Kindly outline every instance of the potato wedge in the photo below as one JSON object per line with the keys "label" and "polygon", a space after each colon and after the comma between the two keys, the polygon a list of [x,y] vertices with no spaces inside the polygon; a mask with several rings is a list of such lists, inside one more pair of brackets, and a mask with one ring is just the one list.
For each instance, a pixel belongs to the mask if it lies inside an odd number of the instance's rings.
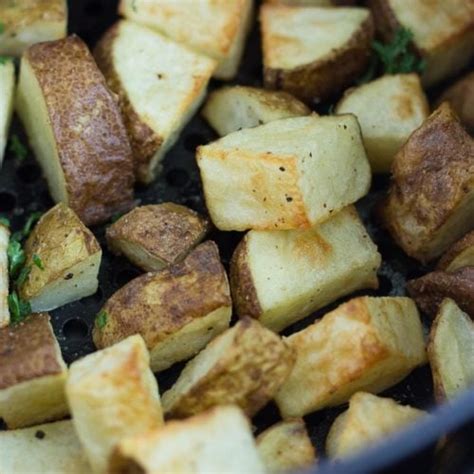
{"label": "potato wedge", "polygon": [[8,259],[7,251],[9,243],[10,233],[9,229],[4,225],[0,224],[0,329],[8,326],[10,320],[10,316],[8,300],[9,288],[9,282]]}
{"label": "potato wedge", "polygon": [[284,339],[296,353],[296,363],[291,373],[275,396],[275,400],[284,418],[303,416],[314,411],[344,403],[357,391],[362,390],[378,393],[397,383],[409,374],[416,367],[427,362],[421,321],[416,307],[412,299],[401,297],[360,297],[343,304],[307,328]]}
{"label": "potato wedge", "polygon": [[424,416],[427,412],[408,406],[402,406],[392,399],[379,397],[365,392],[357,392],[349,399],[349,408],[336,418],[329,432],[326,442],[326,452],[330,458],[343,458],[382,441],[388,437]]}
{"label": "potato wedge", "polygon": [[51,195],[55,202],[63,202],[74,210],[86,225],[97,224],[108,220],[113,214],[127,210],[132,206],[133,194],[133,158],[125,127],[114,95],[110,92],[85,43],[75,35],[62,40],[37,44],[29,48],[22,57],[19,83],[16,100],[16,108],[25,128],[31,145],[47,179]]}
{"label": "potato wedge", "polygon": [[204,97],[207,85],[216,64],[212,59],[197,54],[188,49],[145,27],[128,21],[120,21],[110,28],[99,42],[94,51],[94,55],[111,89],[118,95],[123,117],[131,142],[135,163],[135,173],[138,180],[144,183],[152,182],[160,169],[161,160],[165,154],[175,143],[181,131],[197,109]]}
{"label": "potato wedge", "polygon": [[236,311],[239,316],[251,316],[257,319],[265,326],[278,332],[338,298],[359,289],[378,287],[377,271],[381,263],[381,257],[366,231],[354,207],[350,206],[318,226],[308,230],[268,231],[249,231],[235,250],[231,263],[231,286]]}
{"label": "potato wedge", "polygon": [[236,75],[245,44],[246,37],[249,31],[253,15],[253,0],[202,0],[198,2],[179,2],[167,0],[155,0],[151,2],[144,0],[121,0],[119,6],[119,13],[128,19],[156,30],[168,37],[218,61],[218,66],[214,73],[214,77],[221,79],[231,79]]}
{"label": "potato wedge", "polygon": [[60,419],[68,414],[68,409],[64,389],[67,373],[67,368],[62,358],[59,345],[54,335],[48,314],[35,314],[20,323],[0,330],[0,416],[11,429],[34,425],[38,423]]}
{"label": "potato wedge", "polygon": [[66,387],[66,393],[76,431],[93,470],[98,473],[106,472],[109,455],[116,444],[124,438],[163,426],[163,418],[157,383],[149,367],[149,356],[144,341],[139,335],[135,335],[109,348],[91,354],[75,362],[71,365]]}
{"label": "potato wedge", "polygon": [[264,77],[265,87],[272,89],[282,89],[308,103],[316,103],[330,99],[348,87],[367,67],[370,55],[370,47],[373,36],[373,24],[369,10],[362,8],[335,8],[292,6],[265,4],[261,7],[260,16],[262,38]]}
{"label": "potato wedge", "polygon": [[371,178],[370,166],[366,157],[359,126],[355,117],[351,115],[323,117],[311,116],[278,120],[261,126],[232,133],[208,145],[199,147],[197,153],[198,165],[200,169],[206,203],[213,223],[221,230],[283,230],[299,228],[309,228],[329,218],[332,214],[354,202],[367,193]]}
{"label": "potato wedge", "polygon": [[443,103],[409,138],[395,158],[392,169],[393,179],[389,194],[381,210],[383,220],[397,243],[409,255],[423,262],[427,262],[439,256],[457,240],[474,227],[474,140],[463,128],[448,103]]}
{"label": "potato wedge", "polygon": [[51,310],[95,293],[98,286],[98,274],[102,255],[102,251],[98,242],[90,230],[86,228],[74,212],[61,202],[44,214],[32,231],[24,247],[26,258],[25,265],[31,269],[29,274],[20,288],[20,294],[22,298],[29,301],[34,312]]}
{"label": "potato wedge", "polygon": [[340,114],[352,113],[356,116],[360,124],[364,143],[373,172],[378,173],[389,173],[393,159],[396,154],[414,130],[418,128],[429,115],[429,106],[418,76],[414,74],[400,74],[396,75],[387,75],[358,87],[348,90],[336,106],[335,113]]}
{"label": "potato wedge", "polygon": [[112,252],[118,255],[123,254],[134,264],[146,271],[158,271],[183,260],[193,248],[203,240],[209,230],[209,221],[187,207],[168,202],[162,204],[139,206],[122,217],[107,229],[106,234],[108,246]]}
{"label": "potato wedge", "polygon": [[474,230],[467,234],[453,245],[443,256],[437,264],[437,269],[442,271],[453,272],[467,266],[474,266]]}
{"label": "potato wedge", "polygon": [[169,417],[182,418],[196,414],[214,406],[225,404],[234,404],[240,406],[249,418],[258,412],[274,395],[290,372],[294,362],[294,354],[279,336],[261,326],[258,322],[250,318],[245,318],[217,337],[185,367],[175,384],[162,397],[165,414]]}
{"label": "potato wedge", "polygon": [[112,454],[109,474],[121,474],[127,472],[139,472],[145,474],[174,473],[194,473],[263,474],[265,470],[256,450],[249,422],[240,410],[234,406],[220,406],[186,420],[169,422],[163,428],[126,439],[120,442]]}
{"label": "potato wedge", "polygon": [[1,168],[8,138],[8,134],[13,111],[15,75],[14,65],[12,61],[6,60],[2,63],[0,61],[0,170]]}

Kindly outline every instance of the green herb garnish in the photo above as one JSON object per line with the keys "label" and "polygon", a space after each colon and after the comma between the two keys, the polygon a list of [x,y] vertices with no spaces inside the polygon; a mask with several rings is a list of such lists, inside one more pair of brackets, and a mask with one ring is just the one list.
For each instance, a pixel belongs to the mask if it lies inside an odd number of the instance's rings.
{"label": "green herb garnish", "polygon": [[17,233],[15,233],[17,240],[21,240],[27,237],[30,233],[35,223],[41,218],[42,214],[41,212],[37,211],[30,214],[25,223],[22,230]]}
{"label": "green herb garnish", "polygon": [[23,161],[26,157],[28,153],[27,149],[21,142],[17,135],[12,135],[10,139],[9,146],[9,151],[13,153],[16,157],[18,160]]}
{"label": "green herb garnish", "polygon": [[10,227],[11,224],[9,219],[6,217],[0,216],[0,224],[5,226],[6,227]]}
{"label": "green herb garnish", "polygon": [[32,256],[33,262],[39,269],[44,270],[44,265],[40,256],[36,254],[33,254],[33,258]]}
{"label": "green herb garnish", "polygon": [[101,310],[97,315],[95,320],[96,324],[99,329],[103,329],[107,323],[107,317],[108,319],[107,313],[105,310]]}
{"label": "green herb garnish", "polygon": [[4,65],[5,64],[9,61],[9,57],[5,56],[0,56],[0,65]]}
{"label": "green herb garnish", "polygon": [[29,302],[21,299],[15,291],[14,291],[9,294],[8,299],[9,310],[10,310],[11,321],[13,324],[17,324],[27,317],[31,312],[31,306]]}
{"label": "green herb garnish", "polygon": [[29,266],[23,266],[15,282],[16,287],[21,287],[25,282],[29,275],[31,271],[31,267]]}
{"label": "green herb garnish", "polygon": [[26,258],[20,242],[17,240],[12,238],[9,242],[7,252],[9,263],[9,270],[10,278],[14,279],[16,278],[25,262]]}
{"label": "green herb garnish", "polygon": [[3,34],[5,31],[5,26],[3,22],[0,22],[0,34]]}

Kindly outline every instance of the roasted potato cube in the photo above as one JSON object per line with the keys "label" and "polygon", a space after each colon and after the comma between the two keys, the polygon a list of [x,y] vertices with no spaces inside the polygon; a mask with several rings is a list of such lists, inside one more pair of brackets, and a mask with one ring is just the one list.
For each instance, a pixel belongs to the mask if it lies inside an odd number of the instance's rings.
{"label": "roasted potato cube", "polygon": [[467,266],[474,266],[474,230],[467,234],[453,245],[438,262],[437,269],[448,272],[453,272]]}
{"label": "roasted potato cube", "polygon": [[264,0],[265,3],[286,5],[293,6],[310,6],[314,7],[319,6],[330,6],[349,5],[353,5],[357,3],[357,0]]}
{"label": "roasted potato cube", "polygon": [[86,45],[75,35],[62,40],[37,44],[29,48],[22,57],[19,83],[16,101],[16,109],[24,125],[31,145],[47,179],[51,195],[56,202],[63,202],[73,209],[87,226],[106,221],[114,214],[128,209],[132,206],[133,192],[133,158],[126,131],[115,96],[109,90]]}
{"label": "roasted potato cube", "polygon": [[424,416],[427,412],[408,406],[403,406],[389,398],[384,398],[363,392],[358,392],[349,399],[349,408],[336,418],[329,432],[326,442],[326,451],[329,457],[336,458],[342,458],[382,441],[387,437]]}
{"label": "roasted potato cube", "polygon": [[0,330],[0,416],[11,429],[24,427],[47,421],[60,419],[69,413],[64,390],[65,381],[67,376],[67,368],[62,358],[60,349],[51,327],[49,315],[45,314],[34,314],[22,322]]}
{"label": "roasted potato cube", "polygon": [[360,8],[340,8],[308,7],[265,4],[261,7],[260,16],[263,54],[264,84],[269,89],[282,89],[308,103],[328,100],[345,89],[366,69],[370,55],[370,47],[373,36],[373,25],[369,9]]}
{"label": "roasted potato cube", "polygon": [[429,115],[429,108],[427,100],[420,83],[419,77],[415,74],[400,74],[398,75],[386,75],[373,81],[349,90],[339,102],[335,110],[339,114],[351,113],[356,116],[360,124],[364,143],[373,172],[378,173],[389,173],[394,157],[413,131],[418,128]]}
{"label": "roasted potato cube", "polygon": [[25,265],[31,270],[20,289],[20,295],[24,299],[29,301],[34,312],[51,310],[95,293],[98,286],[98,273],[101,261],[102,252],[99,244],[90,230],[86,228],[74,212],[61,202],[44,214],[32,231],[24,247],[26,258]]}
{"label": "roasted potato cube", "polygon": [[3,27],[0,33],[0,55],[19,56],[30,46],[36,43],[60,39],[65,37],[67,33],[67,4],[66,0],[30,0],[12,1],[2,0],[0,3],[0,17]]}
{"label": "roasted potato cube", "polygon": [[115,445],[124,438],[163,426],[163,418],[157,383],[149,367],[149,355],[143,340],[139,335],[134,335],[109,348],[91,354],[75,362],[71,365],[66,387],[66,393],[76,431],[94,472],[106,472],[109,455]]}
{"label": "roasted potato cube", "polygon": [[278,120],[261,126],[232,133],[208,145],[198,148],[197,159],[201,174],[206,202],[212,221],[221,230],[282,230],[300,228],[309,228],[329,218],[333,213],[354,202],[367,193],[371,179],[370,167],[365,152],[358,123],[353,115],[323,117],[311,116]]}
{"label": "roasted potato cube", "polygon": [[125,439],[118,444],[111,457],[109,473],[118,474],[128,472],[139,472],[145,474],[174,473],[194,473],[263,474],[265,470],[256,450],[249,422],[240,410],[234,406],[221,406],[186,420],[169,422],[161,429]]}
{"label": "roasted potato cube", "polygon": [[106,234],[108,245],[112,252],[119,255],[123,254],[136,265],[146,271],[157,271],[179,262],[183,260],[192,249],[203,240],[209,230],[209,222],[194,211],[184,206],[172,203],[165,203],[161,204],[140,206],[134,209],[122,217],[107,229]]}
{"label": "roasted potato cube", "polygon": [[0,224],[0,329],[8,325],[10,321],[10,315],[8,302],[9,286],[8,257],[7,252],[9,243],[10,231],[6,226]]}
{"label": "roasted potato cube", "polygon": [[190,50],[143,26],[127,21],[120,21],[107,31],[96,47],[94,53],[99,67],[104,74],[110,88],[118,95],[125,124],[131,141],[135,162],[135,173],[138,180],[147,184],[154,179],[160,169],[159,165],[164,155],[175,142],[183,128],[197,109],[204,97],[207,85],[216,64],[212,59],[196,54]]}
{"label": "roasted potato cube", "polygon": [[156,372],[166,369],[176,362],[188,359],[200,351],[211,340],[229,326],[232,310],[232,302],[226,273],[220,261],[217,247],[214,242],[209,241],[200,245],[181,263],[159,273],[150,273],[136,278],[115,293],[107,302],[102,311],[105,322],[97,321],[93,331],[93,339],[98,348],[109,346],[129,336],[137,333],[142,335],[150,351],[151,367]]}
{"label": "roasted potato cube", "polygon": [[389,194],[382,208],[381,213],[387,227],[396,241],[407,254],[423,262],[427,262],[441,255],[449,246],[474,227],[474,140],[463,128],[448,103],[443,103],[409,138],[396,156],[392,167],[393,179]]}
{"label": "roasted potato cube", "polygon": [[[13,104],[15,80],[15,72],[13,62],[5,59],[4,63],[0,62],[0,170],[2,165],[4,153],[6,147],[8,134],[13,110]],[[0,41],[0,49],[1,47],[1,39]]]}
{"label": "roasted potato cube", "polygon": [[294,362],[294,354],[279,336],[268,330],[251,318],[244,318],[212,341],[207,347],[188,363],[172,388],[163,394],[163,405],[166,416],[180,418],[194,415],[211,407],[224,404],[237,404],[250,417],[259,411],[274,395],[290,372]]}
{"label": "roasted potato cube", "polygon": [[290,325],[340,297],[362,288],[378,288],[377,270],[381,263],[381,257],[366,231],[354,207],[350,206],[323,223],[308,230],[268,231],[250,231],[239,244],[233,256],[231,264],[231,287],[237,314],[241,316],[251,316],[258,319],[264,326],[278,332]]}
{"label": "roasted potato cube", "polygon": [[155,0],[151,2],[144,0],[121,0],[119,6],[119,13],[131,20],[157,30],[170,38],[218,61],[218,66],[214,73],[215,77],[219,79],[231,79],[236,75],[245,44],[246,37],[251,25],[253,14],[253,0],[202,0],[198,2],[184,2],[169,0]]}
{"label": "roasted potato cube", "polygon": [[421,321],[416,307],[412,299],[401,297],[360,297],[343,304],[307,328],[284,339],[296,353],[296,363],[291,373],[276,395],[275,400],[284,418],[301,416],[326,407],[339,405],[347,401],[356,391],[363,390],[378,393],[397,383],[409,374],[416,367],[427,362]]}

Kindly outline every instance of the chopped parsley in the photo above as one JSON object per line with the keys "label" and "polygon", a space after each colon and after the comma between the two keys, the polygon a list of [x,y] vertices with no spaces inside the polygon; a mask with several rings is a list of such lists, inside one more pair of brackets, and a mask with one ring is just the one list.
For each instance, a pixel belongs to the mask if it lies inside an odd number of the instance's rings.
{"label": "chopped parsley", "polygon": [[30,214],[25,223],[22,230],[21,231],[17,233],[17,237],[19,237],[18,241],[19,240],[26,238],[30,233],[32,229],[32,228],[41,217],[42,213],[38,211],[37,211]]}
{"label": "chopped parsley", "polygon": [[24,284],[24,283],[28,277],[31,271],[31,266],[23,266],[23,267],[20,272],[17,279],[16,279],[15,284],[18,288],[19,287]]}
{"label": "chopped parsley", "polygon": [[0,22],[0,34],[3,34],[5,31],[5,26],[3,22]]}
{"label": "chopped parsley", "polygon": [[0,224],[6,227],[10,227],[10,220],[6,217],[0,216]]}
{"label": "chopped parsley", "polygon": [[33,254],[32,260],[33,260],[34,265],[38,267],[40,270],[44,270],[44,265],[40,256],[36,254]]}
{"label": "chopped parsley", "polygon": [[9,57],[5,56],[0,56],[0,65],[6,64],[9,60]]}
{"label": "chopped parsley", "polygon": [[16,291],[14,291],[9,294],[8,298],[8,302],[10,313],[11,321],[13,324],[17,324],[26,318],[31,312],[31,306],[29,302],[24,300],[19,297]]}
{"label": "chopped parsley", "polygon": [[15,279],[19,274],[23,265],[24,265],[26,258],[25,254],[20,242],[13,238],[11,238],[8,245],[7,252],[9,263],[9,270],[10,278]]}
{"label": "chopped parsley", "polygon": [[103,329],[107,323],[107,320],[108,316],[106,311],[105,310],[101,310],[97,315],[95,320],[96,324],[99,329]]}
{"label": "chopped parsley", "polygon": [[28,153],[27,149],[21,142],[17,135],[12,135],[10,139],[9,146],[9,151],[15,155],[18,160],[23,161],[26,157]]}

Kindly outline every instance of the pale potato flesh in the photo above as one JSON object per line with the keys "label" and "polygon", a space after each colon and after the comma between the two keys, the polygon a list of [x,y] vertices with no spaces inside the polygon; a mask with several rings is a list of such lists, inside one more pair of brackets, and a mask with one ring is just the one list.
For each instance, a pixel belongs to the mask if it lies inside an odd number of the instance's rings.
{"label": "pale potato flesh", "polygon": [[14,65],[12,61],[5,61],[4,64],[0,63],[0,170],[1,168],[8,138],[9,128],[13,111],[15,75]]}
{"label": "pale potato flesh", "polygon": [[8,259],[7,252],[9,241],[10,233],[8,228],[1,224],[0,225],[0,329],[8,325],[10,321],[10,315],[8,302],[9,286],[9,282]]}

